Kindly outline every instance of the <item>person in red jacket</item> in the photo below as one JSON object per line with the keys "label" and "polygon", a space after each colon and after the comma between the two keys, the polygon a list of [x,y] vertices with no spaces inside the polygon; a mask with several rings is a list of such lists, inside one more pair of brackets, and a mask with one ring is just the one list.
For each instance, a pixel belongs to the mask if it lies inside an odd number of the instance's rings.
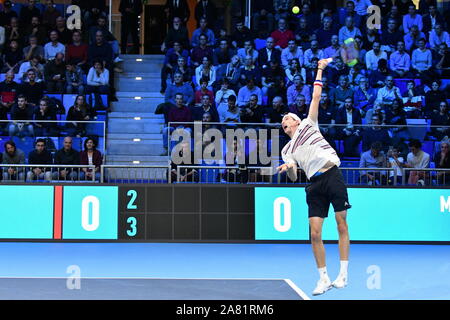
{"label": "person in red jacket", "polygon": [[279,49],[283,49],[287,47],[288,45],[289,40],[295,40],[295,37],[293,31],[287,29],[287,25],[286,20],[282,18],[282,19],[279,20],[278,25],[278,29],[272,32],[271,36],[274,40],[275,44],[275,48]]}
{"label": "person in red jacket", "polygon": [[91,138],[87,138],[84,142],[84,150],[80,152],[80,165],[95,165],[95,170],[88,168],[82,168],[80,174],[80,180],[88,180],[92,181],[94,174],[96,181],[100,181],[100,166],[102,165],[103,159],[101,152],[96,149],[97,144],[95,140]]}

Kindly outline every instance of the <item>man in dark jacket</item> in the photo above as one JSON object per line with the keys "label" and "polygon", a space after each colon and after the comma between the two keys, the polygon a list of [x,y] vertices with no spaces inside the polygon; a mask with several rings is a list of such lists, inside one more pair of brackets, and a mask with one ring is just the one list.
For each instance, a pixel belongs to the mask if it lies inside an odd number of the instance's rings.
{"label": "man in dark jacket", "polygon": [[[35,150],[31,151],[28,156],[28,164],[45,165],[49,165],[53,164],[52,154],[46,149],[46,143],[44,139],[37,139],[35,143]],[[38,179],[45,179],[46,181],[50,181],[52,176],[51,173],[51,168],[33,167],[27,173],[27,180],[30,181]]]}
{"label": "man in dark jacket", "polygon": [[[64,137],[64,147],[56,152],[54,161],[55,165],[79,165],[80,157],[78,151],[72,148],[72,142],[73,142],[71,137]],[[71,180],[76,180],[78,176],[78,169],[59,167],[56,172],[53,172],[53,179],[56,180],[61,179],[66,180],[70,179]]]}
{"label": "man in dark jacket", "polygon": [[129,53],[135,54],[139,53],[139,45],[138,27],[139,17],[142,12],[142,0],[120,0],[119,11],[121,14],[121,51],[123,55],[127,53],[128,36],[130,33],[132,38],[133,44],[133,50]]}
{"label": "man in dark jacket", "polygon": [[344,156],[353,157],[359,157],[358,145],[361,139],[361,126],[362,122],[361,114],[359,109],[354,108],[352,98],[346,98],[344,103],[344,107],[338,109],[336,116],[336,124],[347,125],[345,126],[340,126],[337,130],[338,134],[338,138],[344,142]]}

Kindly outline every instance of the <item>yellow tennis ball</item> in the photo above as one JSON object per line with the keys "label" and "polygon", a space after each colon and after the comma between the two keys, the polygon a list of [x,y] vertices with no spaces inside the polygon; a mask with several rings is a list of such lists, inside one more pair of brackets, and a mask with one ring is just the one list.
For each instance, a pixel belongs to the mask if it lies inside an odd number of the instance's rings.
{"label": "yellow tennis ball", "polygon": [[298,6],[294,6],[292,9],[292,11],[294,14],[298,14],[300,12],[300,8]]}

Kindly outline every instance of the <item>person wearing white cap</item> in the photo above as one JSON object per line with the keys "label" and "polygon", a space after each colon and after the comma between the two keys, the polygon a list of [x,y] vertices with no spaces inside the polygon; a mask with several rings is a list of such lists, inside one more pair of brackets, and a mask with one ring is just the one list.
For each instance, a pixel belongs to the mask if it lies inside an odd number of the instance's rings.
{"label": "person wearing white cap", "polygon": [[[282,158],[285,163],[277,168],[280,173],[287,172],[288,177],[293,181],[297,181],[297,168],[302,169],[311,183],[305,188],[309,219],[312,247],[320,277],[314,290],[313,295],[323,294],[333,287],[342,288],[347,285],[347,274],[349,254],[349,241],[348,228],[346,220],[347,209],[351,208],[348,198],[347,189],[341,171],[339,170],[340,160],[336,152],[324,138],[320,132],[318,124],[318,111],[322,88],[322,72],[332,60],[332,58],[319,60],[316,79],[314,86],[313,95],[307,118],[301,119],[295,114],[289,113],[284,116],[281,123],[283,130],[291,139],[282,150]],[[322,240],[322,230],[323,220],[327,217],[330,204],[333,205],[339,233],[340,273],[334,282],[330,281],[326,268],[325,251]]]}

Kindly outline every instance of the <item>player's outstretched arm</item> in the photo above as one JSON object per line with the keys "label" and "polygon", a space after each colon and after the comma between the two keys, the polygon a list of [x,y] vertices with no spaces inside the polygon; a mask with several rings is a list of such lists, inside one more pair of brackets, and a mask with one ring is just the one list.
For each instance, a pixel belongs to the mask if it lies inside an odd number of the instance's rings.
{"label": "player's outstretched arm", "polygon": [[295,164],[290,163],[286,163],[278,167],[277,168],[278,172],[281,173],[286,172],[287,170],[287,174],[290,180],[295,182],[297,179],[297,165]]}
{"label": "player's outstretched arm", "polygon": [[308,117],[315,122],[319,121],[318,120],[318,113],[319,103],[321,98],[322,88],[322,75],[323,71],[332,60],[332,58],[327,58],[329,59],[322,59],[318,61],[318,68],[315,82],[314,83],[313,93],[311,103],[310,105]]}

